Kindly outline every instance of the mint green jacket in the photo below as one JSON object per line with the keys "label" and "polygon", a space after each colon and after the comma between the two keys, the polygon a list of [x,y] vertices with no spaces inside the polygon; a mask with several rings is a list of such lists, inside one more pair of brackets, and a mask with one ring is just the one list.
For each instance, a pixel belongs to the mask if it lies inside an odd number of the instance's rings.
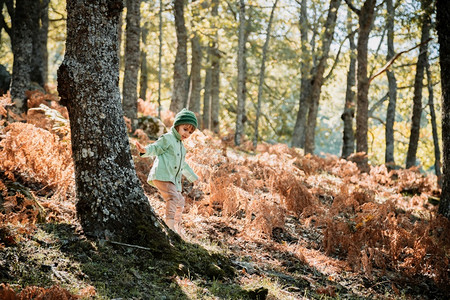
{"label": "mint green jacket", "polygon": [[154,143],[150,144],[145,147],[146,152],[140,155],[143,157],[156,156],[156,157],[148,177],[147,182],[153,186],[152,180],[169,181],[175,184],[177,190],[181,192],[182,188],[181,183],[181,175],[184,175],[191,183],[199,178],[198,177],[189,165],[185,161],[186,150],[181,140],[181,136],[173,126],[170,131],[162,136]]}

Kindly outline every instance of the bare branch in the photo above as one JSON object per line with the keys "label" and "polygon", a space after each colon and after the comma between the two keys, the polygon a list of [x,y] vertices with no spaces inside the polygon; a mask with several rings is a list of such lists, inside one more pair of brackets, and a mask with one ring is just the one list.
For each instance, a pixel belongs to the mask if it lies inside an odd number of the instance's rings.
{"label": "bare branch", "polygon": [[350,1],[351,0],[345,0],[346,4],[348,5],[351,10],[359,16],[360,16],[361,12],[361,10],[355,7]]}
{"label": "bare branch", "polygon": [[427,43],[431,41],[433,39],[431,38],[430,38],[424,42],[420,43],[413,47],[409,49],[402,51],[398,53],[393,57],[374,75],[369,78],[369,83],[375,78],[380,75],[384,72],[389,69],[389,67],[393,64],[395,60],[403,54],[411,51],[421,46],[422,45]]}

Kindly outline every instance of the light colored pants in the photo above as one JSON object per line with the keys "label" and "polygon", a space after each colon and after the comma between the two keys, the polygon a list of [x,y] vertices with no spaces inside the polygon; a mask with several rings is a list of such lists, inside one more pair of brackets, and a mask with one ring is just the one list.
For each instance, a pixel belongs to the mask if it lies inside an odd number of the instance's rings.
{"label": "light colored pants", "polygon": [[153,180],[153,183],[157,188],[166,202],[166,210],[165,221],[168,227],[174,231],[180,234],[180,223],[182,218],[182,214],[185,204],[185,199],[172,182],[165,181]]}

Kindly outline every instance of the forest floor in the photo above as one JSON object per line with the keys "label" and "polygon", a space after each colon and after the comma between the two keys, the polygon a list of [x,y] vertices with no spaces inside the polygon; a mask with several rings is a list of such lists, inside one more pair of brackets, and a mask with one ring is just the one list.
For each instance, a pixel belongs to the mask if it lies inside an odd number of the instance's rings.
{"label": "forest floor", "polygon": [[[332,157],[307,156],[284,145],[261,145],[254,149],[247,143],[238,148],[231,145],[229,138],[198,132],[185,144],[189,152],[187,161],[201,177],[195,184],[184,183],[183,191],[186,198],[186,207],[183,217],[183,237],[185,241],[227,258],[236,272],[231,278],[210,278],[179,266],[183,272],[174,272],[173,263],[142,248],[108,242],[91,241],[84,236],[76,217],[73,177],[73,165],[64,163],[70,155],[67,149],[67,138],[47,127],[29,121],[27,125],[10,125],[2,129],[0,138],[0,299],[446,299],[449,293],[450,223],[436,213],[439,194],[435,176],[421,173],[418,169],[402,170],[389,170],[384,166],[374,166],[366,173],[360,172],[354,162]],[[151,205],[160,216],[164,215],[165,203],[154,188],[144,182],[152,160],[138,157],[132,147],[137,172]],[[138,139],[145,144],[147,137],[138,134],[130,140]],[[51,141],[49,133],[59,136]]]}

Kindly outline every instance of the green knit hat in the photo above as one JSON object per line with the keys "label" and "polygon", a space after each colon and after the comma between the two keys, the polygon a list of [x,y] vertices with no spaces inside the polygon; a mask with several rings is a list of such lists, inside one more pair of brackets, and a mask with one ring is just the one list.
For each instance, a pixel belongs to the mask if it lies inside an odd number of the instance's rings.
{"label": "green knit hat", "polygon": [[195,115],[192,111],[190,111],[185,108],[183,108],[175,117],[174,121],[174,125],[175,127],[179,125],[188,124],[192,125],[196,128],[198,127],[198,123],[197,119]]}

